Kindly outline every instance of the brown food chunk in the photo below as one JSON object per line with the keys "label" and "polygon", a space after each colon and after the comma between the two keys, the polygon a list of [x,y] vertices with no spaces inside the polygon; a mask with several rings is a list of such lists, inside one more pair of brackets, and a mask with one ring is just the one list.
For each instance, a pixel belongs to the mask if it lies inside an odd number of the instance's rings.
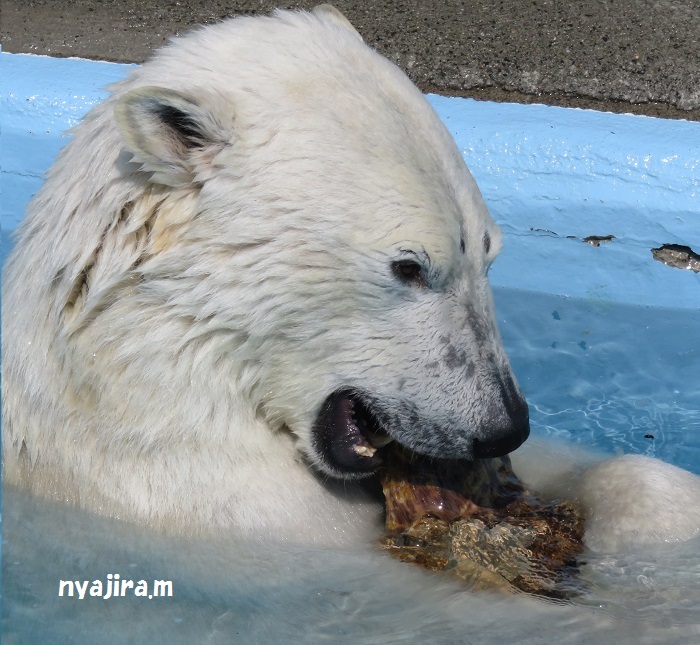
{"label": "brown food chunk", "polygon": [[382,482],[386,503],[386,522],[387,534],[382,543],[392,556],[434,571],[448,570],[477,588],[495,588],[512,591],[518,590],[556,598],[567,598],[578,590],[576,559],[582,550],[583,522],[578,509],[571,503],[546,502],[529,493],[513,472],[508,456],[469,462],[429,459],[393,446],[386,459]]}

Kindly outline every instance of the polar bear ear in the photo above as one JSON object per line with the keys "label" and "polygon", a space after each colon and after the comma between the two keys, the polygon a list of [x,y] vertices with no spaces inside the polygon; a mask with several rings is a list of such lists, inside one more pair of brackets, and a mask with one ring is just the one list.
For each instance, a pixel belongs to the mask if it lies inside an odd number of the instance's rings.
{"label": "polar bear ear", "polygon": [[133,153],[134,161],[141,162],[143,170],[153,173],[152,181],[169,186],[181,186],[191,182],[198,170],[198,166],[214,156],[232,137],[232,128],[227,126],[218,118],[215,101],[201,99],[173,90],[155,87],[143,87],[132,90],[120,98],[115,107],[115,117],[118,129],[129,151]]}
{"label": "polar bear ear", "polygon": [[347,30],[357,37],[361,41],[363,41],[362,37],[357,31],[346,17],[335,7],[329,4],[323,4],[317,6],[312,10],[314,14],[320,17],[325,17],[338,26]]}

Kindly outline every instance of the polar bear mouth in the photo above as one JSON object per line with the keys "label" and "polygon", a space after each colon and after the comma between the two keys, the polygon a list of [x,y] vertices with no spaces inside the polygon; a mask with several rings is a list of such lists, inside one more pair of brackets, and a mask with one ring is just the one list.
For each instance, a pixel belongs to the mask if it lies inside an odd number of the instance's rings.
{"label": "polar bear mouth", "polygon": [[314,426],[314,446],[317,453],[329,469],[345,477],[368,475],[376,471],[382,463],[381,453],[383,448],[393,440],[383,428],[367,402],[357,393],[347,390],[342,390],[334,393],[327,398],[320,411]]}

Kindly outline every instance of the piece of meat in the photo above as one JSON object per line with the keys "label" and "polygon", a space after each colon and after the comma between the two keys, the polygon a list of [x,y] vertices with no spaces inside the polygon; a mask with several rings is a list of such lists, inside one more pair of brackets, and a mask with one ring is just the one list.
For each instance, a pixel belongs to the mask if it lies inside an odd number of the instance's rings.
{"label": "piece of meat", "polygon": [[505,457],[468,462],[429,459],[393,446],[386,456],[382,477],[382,484],[386,501],[386,535],[381,544],[393,556],[434,571],[449,570],[476,588],[495,588],[513,591],[519,590],[556,598],[568,598],[579,589],[576,559],[582,550],[583,522],[580,512],[574,505],[566,502],[547,502],[528,492],[512,470],[509,457]]}

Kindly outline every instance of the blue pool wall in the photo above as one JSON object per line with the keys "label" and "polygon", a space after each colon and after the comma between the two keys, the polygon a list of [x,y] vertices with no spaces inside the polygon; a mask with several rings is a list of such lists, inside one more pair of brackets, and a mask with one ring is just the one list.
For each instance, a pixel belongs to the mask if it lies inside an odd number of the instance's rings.
{"label": "blue pool wall", "polygon": [[[504,251],[491,270],[493,285],[547,292],[570,297],[644,305],[700,309],[700,274],[670,268],[654,260],[650,250],[663,244],[683,244],[700,252],[700,123],[536,105],[504,104],[428,95],[430,101],[454,137],[480,187],[492,214],[504,231]],[[4,232],[14,231],[23,216],[26,203],[39,187],[44,173],[68,138],[67,130],[76,125],[87,111],[106,96],[105,87],[125,77],[132,66],[105,62],[4,53],[0,54],[0,221]],[[583,242],[583,237],[615,235],[612,242],[595,247]]]}

